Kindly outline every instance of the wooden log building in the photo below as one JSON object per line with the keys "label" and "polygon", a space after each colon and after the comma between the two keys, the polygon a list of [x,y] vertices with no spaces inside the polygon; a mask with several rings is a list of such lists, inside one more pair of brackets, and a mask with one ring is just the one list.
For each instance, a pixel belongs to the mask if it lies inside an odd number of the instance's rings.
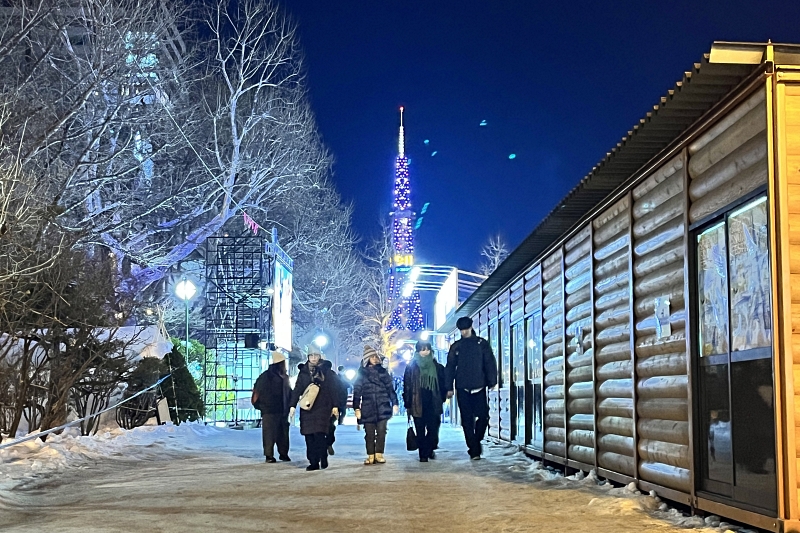
{"label": "wooden log building", "polygon": [[500,389],[490,393],[490,437],[518,445],[527,453],[566,468],[595,469],[601,477],[651,490],[668,499],[772,531],[800,531],[800,207],[800,45],[717,42],[559,204],[439,330],[456,338],[455,317],[472,316],[477,334],[488,339],[498,356]]}

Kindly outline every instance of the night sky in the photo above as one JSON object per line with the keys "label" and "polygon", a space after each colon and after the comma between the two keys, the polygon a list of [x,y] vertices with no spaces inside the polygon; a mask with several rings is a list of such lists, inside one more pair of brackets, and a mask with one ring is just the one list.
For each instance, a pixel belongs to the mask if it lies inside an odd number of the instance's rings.
{"label": "night sky", "polygon": [[710,47],[714,40],[800,43],[800,1],[771,2],[752,0],[557,2],[482,0],[410,0],[356,1],[286,0],[286,5],[300,26],[301,42],[306,54],[310,96],[323,138],[335,157],[334,179],[344,200],[355,204],[355,228],[365,239],[378,232],[379,217],[389,212],[397,146],[398,106],[406,106],[406,133],[414,208],[431,203],[417,236],[417,263],[454,264],[469,271],[477,268],[481,246],[492,233],[501,233],[513,249],[577,183]]}

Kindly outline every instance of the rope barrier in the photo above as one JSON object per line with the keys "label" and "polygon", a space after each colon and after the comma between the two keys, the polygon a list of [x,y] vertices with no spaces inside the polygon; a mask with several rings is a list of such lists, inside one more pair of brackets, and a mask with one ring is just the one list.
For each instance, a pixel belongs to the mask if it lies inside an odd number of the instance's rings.
{"label": "rope barrier", "polygon": [[62,430],[68,427],[98,416],[115,408],[150,390],[155,388],[172,375],[171,373],[158,380],[155,384],[154,384],[117,403],[98,412],[64,424],[60,426],[44,431],[26,436],[7,443],[0,444],[0,450],[47,435],[54,432]]}

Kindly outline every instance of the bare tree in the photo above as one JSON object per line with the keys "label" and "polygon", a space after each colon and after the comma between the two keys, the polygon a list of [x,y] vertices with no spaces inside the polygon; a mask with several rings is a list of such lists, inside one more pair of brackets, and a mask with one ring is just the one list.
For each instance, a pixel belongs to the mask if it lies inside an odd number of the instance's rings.
{"label": "bare tree", "polygon": [[502,237],[498,234],[490,237],[488,241],[481,250],[481,255],[484,259],[479,267],[479,271],[482,275],[487,276],[491,275],[504,260],[508,257],[509,253],[507,246]]}

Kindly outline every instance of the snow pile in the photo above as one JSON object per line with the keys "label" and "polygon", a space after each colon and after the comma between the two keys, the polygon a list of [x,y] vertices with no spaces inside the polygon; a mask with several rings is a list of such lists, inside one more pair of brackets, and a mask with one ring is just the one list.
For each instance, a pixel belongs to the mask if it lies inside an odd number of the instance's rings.
{"label": "snow pile", "polygon": [[101,458],[123,458],[129,460],[145,460],[154,455],[175,452],[184,452],[203,446],[197,440],[225,430],[200,424],[185,423],[180,426],[168,425],[139,427],[132,430],[114,429],[100,432],[91,436],[81,436],[78,427],[67,428],[60,434],[51,434],[44,443],[39,439],[30,440],[0,450],[0,467],[7,478],[20,478],[59,472],[66,468],[90,464]]}
{"label": "snow pile", "polygon": [[644,513],[679,527],[707,532],[756,533],[756,530],[740,525],[732,524],[717,516],[712,515],[707,517],[691,516],[663,502],[654,490],[644,495],[633,482],[623,487],[616,487],[610,482],[599,478],[594,470],[587,473],[581,471],[569,476],[565,476],[557,470],[547,467],[541,462],[530,458],[521,451],[503,444],[490,443],[484,446],[486,462],[493,464],[491,468],[501,476],[508,476],[531,483],[539,483],[553,489],[574,489],[578,487],[584,488],[599,494],[587,504],[598,514],[623,516]]}

